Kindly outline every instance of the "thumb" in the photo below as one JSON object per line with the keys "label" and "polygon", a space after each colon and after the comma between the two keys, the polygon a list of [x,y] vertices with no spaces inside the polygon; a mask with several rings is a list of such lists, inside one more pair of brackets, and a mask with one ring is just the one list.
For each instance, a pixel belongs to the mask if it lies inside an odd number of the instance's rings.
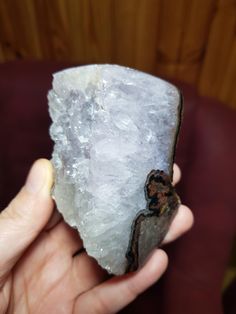
{"label": "thumb", "polygon": [[16,197],[11,202],[6,209],[0,213],[0,279],[4,278],[15,264],[25,250],[34,240],[46,224],[52,214],[53,204],[50,194],[50,190],[53,180],[51,163],[45,159],[40,159],[33,164],[25,184]]}

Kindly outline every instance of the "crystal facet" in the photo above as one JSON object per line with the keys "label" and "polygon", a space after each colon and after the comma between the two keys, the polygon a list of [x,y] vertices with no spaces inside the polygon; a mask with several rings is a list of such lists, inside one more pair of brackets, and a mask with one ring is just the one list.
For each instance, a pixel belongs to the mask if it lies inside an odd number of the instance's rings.
{"label": "crystal facet", "polygon": [[[172,175],[173,158],[180,120],[181,108],[181,97],[179,91],[172,85],[158,78],[136,70],[115,65],[89,65],[65,70],[54,74],[53,89],[48,93],[50,115],[53,121],[50,131],[51,136],[55,143],[52,159],[55,170],[55,183],[53,193],[58,209],[68,224],[78,229],[87,253],[95,258],[102,267],[114,274],[122,274],[141,265],[154,246],[160,243],[168,229],[169,225],[178,206],[179,200],[170,183]],[[168,200],[168,192],[161,186],[162,193],[156,193],[156,203],[160,202],[160,195],[165,195],[163,203],[150,206],[153,196],[147,197],[147,190],[154,188],[147,180],[153,170],[158,170],[154,175],[152,183],[156,186],[160,186],[158,180],[171,189],[172,201]],[[147,217],[140,222],[138,218],[143,211]],[[134,265],[134,254],[139,254]],[[131,248],[138,248],[134,253]],[[135,232],[136,225],[140,227]]]}

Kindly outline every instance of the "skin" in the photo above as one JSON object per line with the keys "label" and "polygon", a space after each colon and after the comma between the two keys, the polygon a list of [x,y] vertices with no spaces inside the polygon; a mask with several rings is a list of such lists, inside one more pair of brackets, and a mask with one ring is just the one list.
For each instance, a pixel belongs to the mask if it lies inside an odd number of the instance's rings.
{"label": "skin", "polygon": [[[53,206],[53,202],[50,196],[50,191],[53,181],[53,171],[49,160],[41,159],[35,162],[22,189],[9,205],[0,215],[0,313],[32,313],[36,314],[43,313],[57,314],[68,313],[98,314],[115,313],[132,301],[141,293],[159,279],[167,267],[168,259],[166,253],[161,249],[156,249],[147,260],[143,268],[133,273],[117,277],[108,276],[106,272],[99,267],[94,259],[88,256],[83,249],[80,254],[74,254],[84,247],[76,231],[67,226]],[[194,221],[191,211],[185,206],[181,205],[177,214],[165,239],[165,243],[172,241],[188,230]],[[174,184],[180,179],[180,170],[174,165]]]}

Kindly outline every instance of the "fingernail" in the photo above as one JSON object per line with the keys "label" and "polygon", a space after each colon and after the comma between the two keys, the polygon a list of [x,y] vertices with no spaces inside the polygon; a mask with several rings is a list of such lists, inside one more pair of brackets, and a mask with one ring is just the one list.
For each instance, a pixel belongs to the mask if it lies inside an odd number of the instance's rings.
{"label": "fingernail", "polygon": [[34,194],[35,194],[39,193],[42,188],[43,188],[45,181],[46,174],[45,167],[42,166],[42,162],[41,164],[40,161],[36,161],[31,168],[27,178],[26,180],[25,187],[29,193]]}

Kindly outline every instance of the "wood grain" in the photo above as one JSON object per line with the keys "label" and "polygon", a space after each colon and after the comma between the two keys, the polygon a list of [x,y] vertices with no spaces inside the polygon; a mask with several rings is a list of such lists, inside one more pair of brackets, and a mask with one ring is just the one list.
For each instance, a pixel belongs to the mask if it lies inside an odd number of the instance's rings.
{"label": "wood grain", "polygon": [[18,59],[53,60],[72,62],[77,64],[100,63],[116,63],[136,68],[163,77],[173,77],[195,85],[201,94],[213,97],[236,109],[236,42],[235,30],[236,26],[236,0],[101,0],[0,0],[0,62]]}

